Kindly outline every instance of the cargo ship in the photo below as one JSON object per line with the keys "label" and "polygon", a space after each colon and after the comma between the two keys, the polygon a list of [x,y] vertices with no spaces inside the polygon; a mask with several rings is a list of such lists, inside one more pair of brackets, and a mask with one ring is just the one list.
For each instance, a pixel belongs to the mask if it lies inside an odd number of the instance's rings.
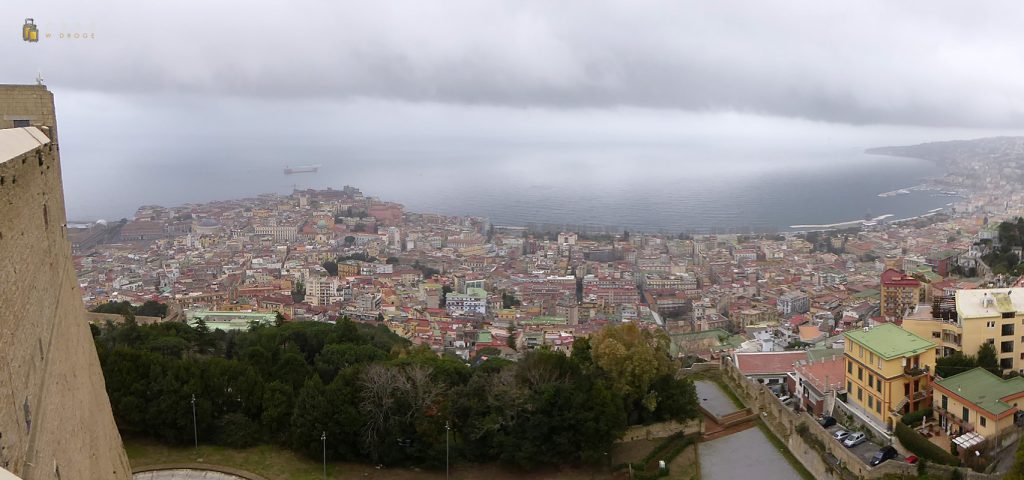
{"label": "cargo ship", "polygon": [[284,168],[284,174],[288,175],[292,174],[301,173],[313,173],[317,172],[321,165],[317,164],[315,165],[301,166],[291,167],[289,166]]}

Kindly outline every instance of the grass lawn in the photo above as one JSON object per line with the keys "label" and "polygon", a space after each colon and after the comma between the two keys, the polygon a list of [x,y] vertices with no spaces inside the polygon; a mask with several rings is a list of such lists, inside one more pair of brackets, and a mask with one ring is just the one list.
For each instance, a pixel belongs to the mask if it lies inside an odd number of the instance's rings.
{"label": "grass lawn", "polygon": [[697,447],[695,443],[685,449],[668,465],[669,469],[669,477],[675,479],[692,479],[699,478],[699,468]]}
{"label": "grass lawn", "polygon": [[[237,468],[261,475],[271,480],[322,480],[323,470],[322,463],[307,459],[288,450],[275,446],[266,445],[243,449],[235,449],[201,444],[198,451],[192,447],[169,447],[149,439],[124,437],[124,445],[132,466],[180,463],[206,463]],[[451,479],[477,479],[502,480],[518,478],[540,479],[601,480],[621,478],[602,470],[564,469],[554,469],[531,472],[520,472],[489,464],[481,465],[460,464],[452,467]],[[328,478],[335,479],[426,480],[445,479],[445,471],[422,471],[414,469],[396,468],[377,469],[369,465],[354,463],[328,463],[327,468]]]}

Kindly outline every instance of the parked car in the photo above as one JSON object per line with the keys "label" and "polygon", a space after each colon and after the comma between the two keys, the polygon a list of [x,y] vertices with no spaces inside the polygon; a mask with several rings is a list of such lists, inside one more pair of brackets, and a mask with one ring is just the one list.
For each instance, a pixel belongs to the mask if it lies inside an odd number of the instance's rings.
{"label": "parked car", "polygon": [[843,440],[843,445],[848,448],[851,448],[862,443],[866,441],[866,435],[862,432],[856,432],[848,435],[844,441]]}
{"label": "parked car", "polygon": [[844,430],[841,429],[833,433],[833,437],[838,441],[842,441],[849,436],[851,432]]}
{"label": "parked car", "polygon": [[829,416],[825,416],[819,419],[819,423],[822,427],[827,428],[833,426],[837,424],[837,420],[833,417]]}
{"label": "parked car", "polygon": [[784,396],[779,397],[780,402],[784,404],[786,404],[791,398],[791,397],[787,395],[782,395]]}
{"label": "parked car", "polygon": [[911,456],[906,457],[905,462],[911,464],[916,464],[918,461],[918,457],[914,455],[909,455]]}
{"label": "parked car", "polygon": [[883,446],[879,451],[874,454],[869,463],[870,466],[876,466],[890,459],[896,458],[898,455],[898,453],[894,447],[890,446]]}

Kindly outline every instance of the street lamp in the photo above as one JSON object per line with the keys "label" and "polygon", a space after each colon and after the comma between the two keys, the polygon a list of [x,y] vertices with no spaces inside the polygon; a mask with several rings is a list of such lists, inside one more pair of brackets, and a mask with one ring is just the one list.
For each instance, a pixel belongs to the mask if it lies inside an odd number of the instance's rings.
{"label": "street lamp", "polygon": [[323,479],[325,480],[327,479],[326,468],[326,433],[327,432],[323,431],[321,437],[323,445]]}
{"label": "street lamp", "polygon": [[198,450],[198,435],[197,431],[196,410],[196,398],[193,393],[191,396],[191,401],[193,417],[194,434],[195,444],[195,449]]}
{"label": "street lamp", "polygon": [[447,420],[445,425],[446,433],[446,479],[450,479],[449,454],[449,439],[450,425]]}

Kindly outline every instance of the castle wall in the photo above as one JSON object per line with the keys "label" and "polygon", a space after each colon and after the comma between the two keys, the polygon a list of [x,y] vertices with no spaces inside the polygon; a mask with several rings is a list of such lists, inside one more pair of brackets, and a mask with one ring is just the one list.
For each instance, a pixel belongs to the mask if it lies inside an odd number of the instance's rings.
{"label": "castle wall", "polygon": [[16,121],[28,121],[52,141],[15,158],[0,158],[0,350],[0,466],[25,479],[130,479],[130,469],[111,411],[100,366],[85,315],[67,236],[65,210],[52,94],[41,86],[0,86],[0,129],[14,127]]}

